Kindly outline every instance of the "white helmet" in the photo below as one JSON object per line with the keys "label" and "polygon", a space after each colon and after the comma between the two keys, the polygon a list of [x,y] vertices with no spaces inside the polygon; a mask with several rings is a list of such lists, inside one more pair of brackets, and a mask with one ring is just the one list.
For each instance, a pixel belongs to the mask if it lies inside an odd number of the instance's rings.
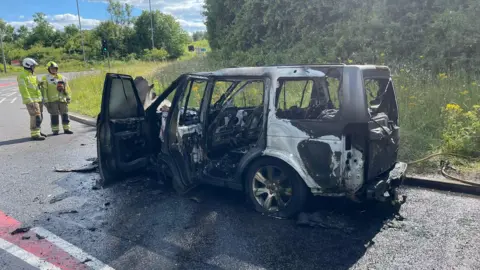
{"label": "white helmet", "polygon": [[28,69],[30,69],[34,66],[37,66],[38,64],[34,59],[30,58],[24,58],[22,62],[22,66]]}

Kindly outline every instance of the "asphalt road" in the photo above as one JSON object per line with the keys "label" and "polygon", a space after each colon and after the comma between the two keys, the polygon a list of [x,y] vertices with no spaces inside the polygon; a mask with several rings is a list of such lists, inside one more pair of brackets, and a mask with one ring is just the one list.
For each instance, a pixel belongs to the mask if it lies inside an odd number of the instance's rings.
{"label": "asphalt road", "polygon": [[[478,197],[410,188],[401,190],[408,198],[399,213],[406,219],[396,218],[390,208],[379,205],[355,205],[340,199],[312,199],[309,211],[316,212],[314,226],[298,226],[294,220],[281,220],[258,214],[246,205],[242,194],[229,190],[201,186],[187,196],[180,196],[147,176],[139,176],[105,189],[94,189],[97,173],[56,173],[53,168],[77,168],[89,163],[88,159],[96,157],[94,129],[72,122],[73,134],[50,137],[44,142],[29,141],[28,115],[11,80],[0,78],[0,211],[29,226],[45,229],[77,248],[115,269],[480,269],[480,201]],[[3,250],[0,244],[0,269],[36,269],[22,260]],[[66,262],[59,262],[62,269],[84,269],[89,263],[80,263],[73,267]],[[50,134],[48,114],[46,112],[42,132]]]}

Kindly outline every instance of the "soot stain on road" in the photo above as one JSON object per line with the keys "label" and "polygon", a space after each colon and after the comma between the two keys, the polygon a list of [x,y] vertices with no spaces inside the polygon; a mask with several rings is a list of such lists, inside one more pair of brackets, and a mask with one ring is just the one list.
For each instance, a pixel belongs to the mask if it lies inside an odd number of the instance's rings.
{"label": "soot stain on road", "polygon": [[[67,195],[87,198],[85,203],[73,209],[79,212],[73,215],[60,215],[60,212],[48,213],[44,217],[39,219],[42,226],[93,254],[97,254],[103,261],[114,261],[133,248],[140,246],[158,255],[160,261],[168,261],[177,268],[211,269],[229,267],[236,263],[239,268],[249,267],[273,269],[312,268],[347,269],[356,263],[373,243],[373,238],[393,219],[393,211],[378,204],[374,206],[358,205],[343,199],[311,198],[309,212],[315,212],[315,217],[322,225],[317,227],[304,227],[296,225],[296,220],[281,220],[261,215],[246,205],[243,193],[207,186],[200,186],[185,196],[179,196],[172,190],[149,177],[135,177],[106,189],[92,190],[98,173],[82,174],[72,173],[57,181],[58,185],[66,190]],[[141,265],[143,258],[139,257],[138,262],[130,261],[131,265]],[[192,196],[200,198],[199,202],[191,200]]]}

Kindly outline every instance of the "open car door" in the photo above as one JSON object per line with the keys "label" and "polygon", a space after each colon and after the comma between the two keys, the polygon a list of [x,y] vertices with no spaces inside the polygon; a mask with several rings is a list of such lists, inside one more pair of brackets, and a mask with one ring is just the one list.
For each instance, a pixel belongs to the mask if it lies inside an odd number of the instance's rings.
{"label": "open car door", "polygon": [[207,92],[207,87],[209,84],[209,79],[205,77],[188,75],[185,75],[180,77],[175,86],[177,88],[167,122],[166,141],[164,152],[164,159],[170,159],[173,173],[176,176],[174,180],[174,186],[177,191],[181,193],[186,192],[198,184],[205,166],[204,143],[206,134],[204,134],[205,104],[206,100],[204,97]]}
{"label": "open car door", "polygon": [[129,173],[145,169],[148,163],[149,150],[146,120],[145,113],[132,77],[125,75],[107,73],[105,79],[102,99],[101,110],[97,120],[97,153],[101,178],[99,184],[103,185],[107,185],[121,180]]}

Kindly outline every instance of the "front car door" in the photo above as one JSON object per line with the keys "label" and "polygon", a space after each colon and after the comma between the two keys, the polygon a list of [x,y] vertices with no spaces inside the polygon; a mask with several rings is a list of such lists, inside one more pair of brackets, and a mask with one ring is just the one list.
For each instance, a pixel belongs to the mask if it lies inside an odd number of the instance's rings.
{"label": "front car door", "polygon": [[187,191],[194,186],[202,176],[203,169],[206,161],[204,152],[205,146],[203,121],[205,113],[203,110],[205,107],[205,94],[209,85],[209,79],[205,77],[188,75],[180,84],[176,92],[167,121],[167,135],[165,138],[166,143],[163,152],[168,154],[173,160],[173,170],[179,179],[174,181],[174,185],[178,191]]}
{"label": "front car door", "polygon": [[149,147],[147,141],[147,129],[145,113],[132,77],[125,75],[108,73],[105,79],[102,99],[101,110],[97,120],[97,153],[101,178],[100,185],[110,184],[116,181],[121,180],[125,174],[144,169],[148,163]]}

